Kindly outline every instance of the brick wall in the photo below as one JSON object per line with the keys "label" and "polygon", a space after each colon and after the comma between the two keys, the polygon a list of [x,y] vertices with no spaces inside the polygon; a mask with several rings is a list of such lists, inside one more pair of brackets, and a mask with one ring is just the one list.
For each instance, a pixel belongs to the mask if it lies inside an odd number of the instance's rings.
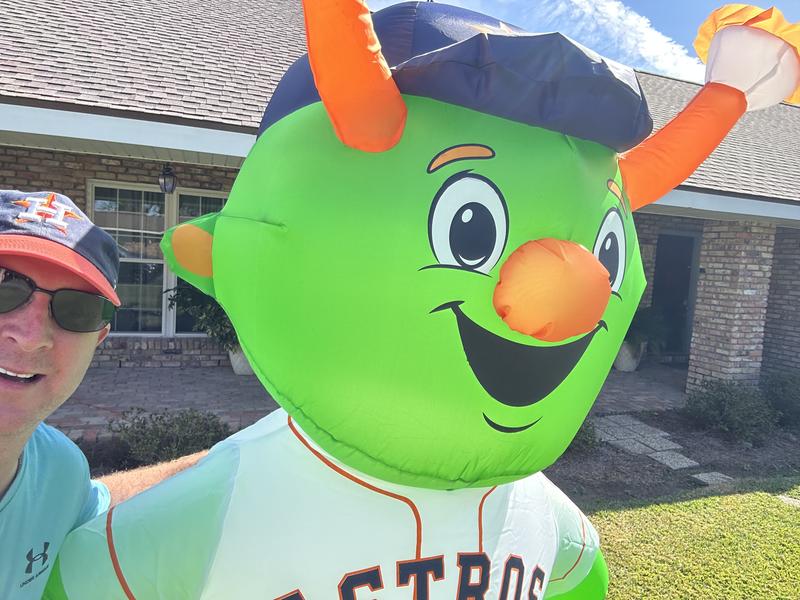
{"label": "brick wall", "polygon": [[773,265],[765,329],[763,369],[768,372],[776,372],[800,369],[800,229],[778,228],[776,232]]}
{"label": "brick wall", "polygon": [[[81,207],[86,210],[88,180],[95,179],[122,183],[157,184],[157,178],[163,166],[163,162],[20,148],[0,145],[0,188],[26,191],[53,190],[67,195]],[[229,366],[228,355],[206,338],[114,337],[108,338],[97,351],[92,366],[99,367],[132,367]],[[229,191],[238,171],[231,168],[215,168],[196,165],[173,163],[179,186],[214,191]]]}
{"label": "brick wall", "polygon": [[109,336],[96,351],[91,367],[108,368],[131,367],[163,367],[167,368],[194,367],[211,367],[230,366],[228,355],[215,342],[205,337],[177,337],[173,338],[159,337]]}
{"label": "brick wall", "polygon": [[[65,194],[82,208],[86,209],[87,179],[98,179],[123,183],[158,184],[157,178],[161,171],[164,163],[157,161],[149,161],[12,147],[0,145],[0,188],[27,191],[51,190]],[[219,168],[173,163],[179,186],[217,191],[229,191],[238,171],[231,168]]]}
{"label": "brick wall", "polygon": [[776,229],[774,225],[742,221],[705,221],[700,259],[700,268],[687,385],[687,391],[697,390],[704,380],[710,378],[758,382],[761,370],[766,316]]}

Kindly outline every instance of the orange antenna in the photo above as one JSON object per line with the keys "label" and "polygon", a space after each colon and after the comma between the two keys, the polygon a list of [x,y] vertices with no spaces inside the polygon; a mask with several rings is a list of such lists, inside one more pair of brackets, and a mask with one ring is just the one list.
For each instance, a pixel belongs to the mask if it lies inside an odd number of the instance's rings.
{"label": "orange antenna", "polygon": [[309,60],[315,83],[337,136],[347,146],[367,152],[380,152],[390,149],[400,140],[404,129],[407,110],[381,50],[368,8],[363,0],[303,0]]}

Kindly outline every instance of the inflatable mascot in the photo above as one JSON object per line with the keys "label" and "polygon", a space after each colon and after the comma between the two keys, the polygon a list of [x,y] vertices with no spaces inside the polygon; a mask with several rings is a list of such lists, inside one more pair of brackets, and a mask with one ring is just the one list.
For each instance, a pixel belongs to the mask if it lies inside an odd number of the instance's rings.
{"label": "inflatable mascot", "polygon": [[194,286],[218,299],[229,315],[258,378],[283,408],[216,446],[199,465],[120,505],[68,537],[50,581],[48,597],[79,599],[490,600],[597,599],[605,597],[608,577],[597,534],[584,515],[540,473],[564,452],[594,403],[646,286],[631,213],[677,186],[704,160],[744,112],[798,97],[800,34],[778,12],[732,4],[715,12],[701,30],[696,46],[708,64],[707,83],[678,118],[651,138],[651,117],[634,73],[556,33],[533,35],[484,15],[436,3],[403,3],[370,15],[362,0],[305,0],[308,53],[288,70],[269,103],[258,140],[246,160],[223,210],[168,231],[162,247],[171,267]]}

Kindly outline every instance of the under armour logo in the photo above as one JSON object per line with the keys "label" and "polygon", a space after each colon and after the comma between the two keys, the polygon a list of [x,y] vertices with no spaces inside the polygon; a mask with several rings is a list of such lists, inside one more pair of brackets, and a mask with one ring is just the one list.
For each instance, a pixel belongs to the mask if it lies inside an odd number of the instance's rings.
{"label": "under armour logo", "polygon": [[66,234],[68,226],[66,219],[82,220],[80,216],[71,210],[69,206],[61,203],[57,201],[55,193],[51,193],[46,197],[28,197],[23,200],[12,201],[12,203],[18,206],[24,207],[26,210],[18,214],[16,219],[19,223],[25,221],[29,222],[44,223],[57,229],[62,233]]}
{"label": "under armour logo", "polygon": [[33,547],[28,551],[26,557],[27,557],[28,565],[25,571],[26,574],[32,574],[34,563],[41,561],[41,566],[44,567],[48,560],[49,556],[48,554],[49,542],[44,542],[43,550],[41,553],[34,555]]}

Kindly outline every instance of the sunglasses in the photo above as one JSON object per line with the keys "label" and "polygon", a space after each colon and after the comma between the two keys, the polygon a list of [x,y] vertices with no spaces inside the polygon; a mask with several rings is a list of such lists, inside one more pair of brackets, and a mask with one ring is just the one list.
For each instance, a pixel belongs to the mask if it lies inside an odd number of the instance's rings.
{"label": "sunglasses", "polygon": [[86,292],[69,289],[49,290],[38,287],[33,280],[19,273],[0,267],[0,314],[8,313],[26,304],[36,291],[51,295],[50,312],[57,325],[64,330],[77,333],[84,333],[100,331],[110,323],[115,313],[116,308],[111,301],[102,296]]}

